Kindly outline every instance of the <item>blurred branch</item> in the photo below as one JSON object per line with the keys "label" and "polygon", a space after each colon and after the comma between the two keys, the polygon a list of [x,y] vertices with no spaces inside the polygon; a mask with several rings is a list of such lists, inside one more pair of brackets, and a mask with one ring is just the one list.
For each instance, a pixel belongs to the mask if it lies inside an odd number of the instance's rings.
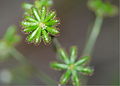
{"label": "blurred branch", "polygon": [[25,58],[19,51],[14,48],[12,48],[11,53],[12,56],[14,56],[14,58],[23,64],[28,64],[29,63]]}
{"label": "blurred branch", "polygon": [[40,78],[41,80],[47,84],[52,85],[54,84],[55,86],[57,84],[56,81],[55,81],[49,76],[43,72],[39,70],[35,67],[29,63],[27,59],[24,58],[26,57],[22,55],[19,51],[14,48],[13,47],[11,51],[13,52],[11,52],[12,56],[16,57],[14,58],[16,59],[23,64],[31,65],[34,70],[36,76]]}
{"label": "blurred branch", "polygon": [[93,25],[93,29],[92,29],[87,41],[84,49],[83,52],[82,56],[87,56],[85,55],[90,56],[91,56],[94,46],[99,35],[101,30],[101,28],[103,21],[103,17],[99,16],[97,16],[95,22],[94,27]]}

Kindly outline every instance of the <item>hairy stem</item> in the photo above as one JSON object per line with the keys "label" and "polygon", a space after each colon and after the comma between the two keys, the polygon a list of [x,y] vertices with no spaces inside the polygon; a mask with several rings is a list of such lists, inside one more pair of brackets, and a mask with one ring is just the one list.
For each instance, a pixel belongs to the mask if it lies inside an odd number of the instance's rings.
{"label": "hairy stem", "polygon": [[93,29],[92,29],[87,41],[85,47],[83,51],[83,55],[82,56],[88,55],[86,56],[91,56],[94,46],[99,35],[101,30],[101,28],[103,21],[103,17],[99,16],[97,16],[95,22]]}
{"label": "hairy stem", "polygon": [[52,85],[56,85],[57,84],[56,81],[55,81],[49,76],[43,72],[39,70],[28,62],[29,61],[25,58],[26,57],[22,55],[19,51],[14,48],[12,48],[11,53],[11,55],[15,57],[15,59],[19,61],[20,62],[22,63],[20,64],[24,64],[31,65],[32,66],[37,77],[38,77],[44,82],[47,84]]}

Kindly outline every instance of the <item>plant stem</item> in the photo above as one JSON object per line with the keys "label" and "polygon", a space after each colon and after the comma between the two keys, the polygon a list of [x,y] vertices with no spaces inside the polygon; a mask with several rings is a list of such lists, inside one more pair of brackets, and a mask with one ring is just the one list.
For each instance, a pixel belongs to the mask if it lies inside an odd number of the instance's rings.
{"label": "plant stem", "polygon": [[57,38],[54,38],[53,41],[54,46],[56,49],[57,51],[59,48],[63,48],[62,47],[60,43]]}
{"label": "plant stem", "polygon": [[28,64],[29,63],[25,58],[19,51],[14,48],[12,48],[11,53],[11,55],[15,57],[15,59],[22,63],[23,64]]}
{"label": "plant stem", "polygon": [[31,65],[34,70],[35,73],[37,77],[38,77],[44,82],[47,84],[52,85],[54,84],[55,86],[57,84],[56,81],[53,80],[53,79],[43,72],[39,70],[35,67],[29,63],[27,59],[24,58],[26,57],[22,55],[19,51],[14,48],[12,48],[11,51],[11,55],[15,57],[15,59],[17,59],[20,63],[21,61],[21,64]]}
{"label": "plant stem", "polygon": [[86,56],[84,55],[88,56],[91,56],[94,46],[99,35],[101,30],[101,28],[103,21],[103,17],[99,16],[97,16],[95,22],[93,29],[92,29],[87,41],[84,49],[83,52],[82,56]]}

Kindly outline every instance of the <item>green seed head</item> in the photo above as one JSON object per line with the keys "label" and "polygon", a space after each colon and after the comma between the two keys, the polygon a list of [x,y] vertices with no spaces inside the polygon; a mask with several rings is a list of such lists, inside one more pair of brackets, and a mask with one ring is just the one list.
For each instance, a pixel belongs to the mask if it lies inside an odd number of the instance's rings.
{"label": "green seed head", "polygon": [[51,35],[53,36],[57,36],[55,35],[59,34],[59,32],[57,28],[56,27],[59,22],[59,21],[55,19],[56,15],[54,11],[53,12],[48,10],[47,9],[47,8],[43,6],[41,9],[35,8],[37,7],[32,7],[31,10],[32,13],[29,14],[24,17],[25,18],[23,22],[22,20],[22,23],[21,23],[24,29],[23,32],[24,30],[24,32],[29,34],[27,38],[27,41],[31,43],[39,44],[41,41],[42,40],[43,40],[45,44],[50,44],[51,42]]}
{"label": "green seed head", "polygon": [[88,56],[85,56],[80,59],[77,61],[76,62],[77,58],[77,48],[76,46],[72,46],[70,49],[70,56],[68,55],[66,51],[62,48],[58,49],[60,50],[58,51],[60,60],[62,60],[62,63],[56,62],[51,64],[53,65],[51,67],[55,69],[61,70],[65,70],[66,72],[62,75],[60,79],[60,82],[63,86],[63,84],[67,84],[67,83],[71,78],[72,80],[72,82],[74,86],[80,86],[79,73],[83,74],[84,75],[91,75],[93,73],[93,69],[90,69],[92,68],[86,66],[86,65],[89,61],[90,60]]}
{"label": "green seed head", "polygon": [[43,29],[45,29],[47,26],[43,23],[40,22],[39,24],[39,28],[40,27]]}

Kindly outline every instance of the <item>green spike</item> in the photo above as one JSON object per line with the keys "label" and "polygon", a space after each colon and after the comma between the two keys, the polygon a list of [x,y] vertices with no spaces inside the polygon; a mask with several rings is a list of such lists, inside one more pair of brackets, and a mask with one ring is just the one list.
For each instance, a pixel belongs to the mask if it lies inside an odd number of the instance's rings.
{"label": "green spike", "polygon": [[32,8],[32,11],[36,19],[39,21],[41,20],[40,17],[39,13],[37,9],[38,8]]}

